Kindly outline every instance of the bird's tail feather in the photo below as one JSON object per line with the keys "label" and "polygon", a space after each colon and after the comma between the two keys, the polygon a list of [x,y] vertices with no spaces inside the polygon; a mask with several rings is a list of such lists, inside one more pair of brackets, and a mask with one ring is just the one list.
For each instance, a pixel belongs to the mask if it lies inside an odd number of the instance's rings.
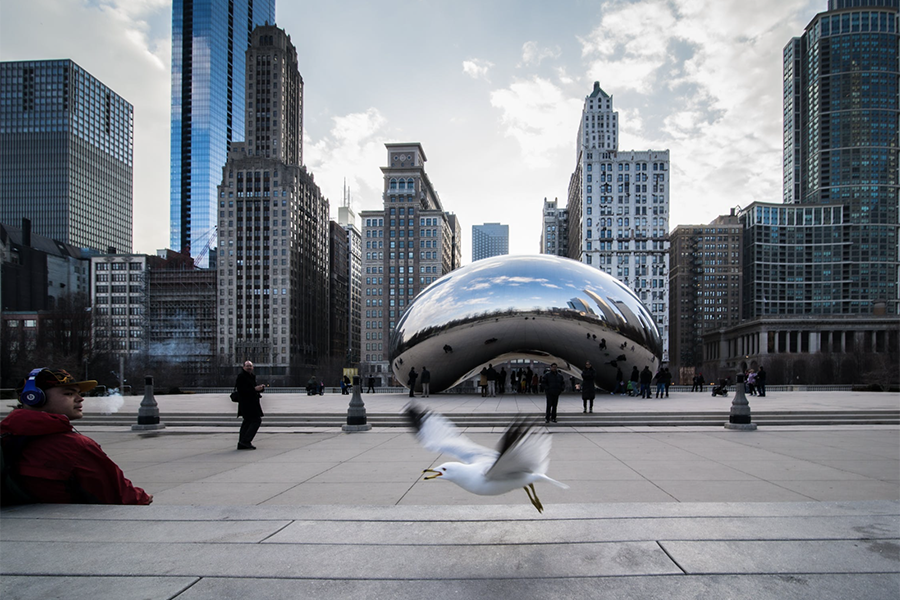
{"label": "bird's tail feather", "polygon": [[553,479],[545,475],[541,475],[542,479],[554,485],[563,489],[569,489],[570,486],[566,484]]}

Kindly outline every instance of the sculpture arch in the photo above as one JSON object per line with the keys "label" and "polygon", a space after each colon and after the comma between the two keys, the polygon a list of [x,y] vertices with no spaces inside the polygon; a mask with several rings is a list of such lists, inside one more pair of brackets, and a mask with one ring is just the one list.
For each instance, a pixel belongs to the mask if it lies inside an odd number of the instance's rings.
{"label": "sculpture arch", "polygon": [[557,362],[560,369],[579,378],[586,360],[590,360],[597,373],[596,383],[603,389],[614,389],[617,367],[628,377],[633,366],[657,370],[662,352],[661,337],[651,315],[632,290],[605,272],[570,259],[548,255],[508,255],[478,261],[456,270],[435,281],[412,301],[391,336],[390,345],[391,368],[397,380],[405,384],[410,367],[427,367],[431,373],[431,390],[438,393],[470,377],[489,363],[496,365],[515,359],[532,359],[546,363]]}

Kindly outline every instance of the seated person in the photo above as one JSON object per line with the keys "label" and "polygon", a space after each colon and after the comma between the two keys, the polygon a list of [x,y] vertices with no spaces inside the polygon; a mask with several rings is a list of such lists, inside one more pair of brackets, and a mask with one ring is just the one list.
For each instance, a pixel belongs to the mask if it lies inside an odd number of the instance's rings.
{"label": "seated person", "polygon": [[34,502],[43,503],[138,504],[147,506],[154,498],[142,489],[134,486],[94,440],[75,431],[70,421],[82,418],[82,393],[92,389],[97,385],[96,381],[78,381],[63,369],[34,369],[17,389],[21,403],[0,422],[0,432],[3,436],[4,450],[16,445],[18,457],[13,466],[13,478]]}

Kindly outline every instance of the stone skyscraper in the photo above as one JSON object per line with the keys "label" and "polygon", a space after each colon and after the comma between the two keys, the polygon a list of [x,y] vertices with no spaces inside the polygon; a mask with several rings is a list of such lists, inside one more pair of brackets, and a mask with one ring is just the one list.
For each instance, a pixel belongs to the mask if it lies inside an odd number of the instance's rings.
{"label": "stone skyscraper", "polygon": [[441,276],[459,267],[461,253],[459,240],[461,228],[455,215],[445,212],[440,199],[424,169],[427,158],[420,143],[387,143],[388,166],[382,168],[384,184],[383,210],[362,211],[363,233],[364,306],[361,374],[365,377],[373,377],[382,385],[387,384],[390,378],[389,359],[389,338],[397,322],[416,295]]}
{"label": "stone skyscraper", "polygon": [[570,181],[568,197],[569,227],[569,256],[607,272],[629,286],[639,297],[653,315],[663,340],[663,361],[667,360],[669,332],[668,315],[668,228],[670,177],[669,151],[618,151],[618,113],[613,110],[613,99],[595,82],[592,92],[586,97],[578,132],[576,168]]}
{"label": "stone skyscraper", "polygon": [[243,139],[246,118],[254,122],[259,115],[256,110],[245,112],[245,53],[249,45],[251,32],[255,26],[275,22],[275,0],[174,0],[172,7],[172,52],[170,206],[170,246],[175,250],[196,256],[204,254],[199,266],[206,266],[207,260],[204,250],[216,246],[216,189],[232,143]]}
{"label": "stone skyscraper", "polygon": [[71,60],[0,62],[0,222],[19,227],[23,218],[30,219],[33,233],[83,248],[91,248],[98,251],[132,252],[133,154],[133,106]]}
{"label": "stone skyscraper", "polygon": [[247,54],[246,86],[249,110],[255,115],[246,124],[246,141],[233,143],[218,186],[218,353],[235,364],[251,359],[270,383],[301,384],[322,367],[329,352],[329,328],[328,307],[329,205],[310,174],[299,162],[301,155],[301,102],[302,80],[299,73],[296,50],[285,32],[272,25],[254,28]]}

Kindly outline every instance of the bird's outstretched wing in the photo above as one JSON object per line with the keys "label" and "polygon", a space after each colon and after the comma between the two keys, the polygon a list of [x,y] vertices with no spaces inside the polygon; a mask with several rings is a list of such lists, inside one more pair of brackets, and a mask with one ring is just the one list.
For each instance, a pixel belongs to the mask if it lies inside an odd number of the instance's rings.
{"label": "bird's outstretched wing", "polygon": [[511,478],[523,473],[532,473],[545,474],[549,466],[549,458],[551,447],[551,437],[544,432],[534,428],[534,421],[521,418],[513,422],[504,434],[499,447],[499,455],[493,466],[485,474],[486,479],[501,480]]}
{"label": "bird's outstretched wing", "polygon": [[416,437],[422,446],[429,450],[450,455],[466,463],[470,463],[486,460],[496,460],[498,452],[475,443],[461,433],[455,425],[440,414],[420,407],[410,402],[406,407],[404,412],[416,431]]}

